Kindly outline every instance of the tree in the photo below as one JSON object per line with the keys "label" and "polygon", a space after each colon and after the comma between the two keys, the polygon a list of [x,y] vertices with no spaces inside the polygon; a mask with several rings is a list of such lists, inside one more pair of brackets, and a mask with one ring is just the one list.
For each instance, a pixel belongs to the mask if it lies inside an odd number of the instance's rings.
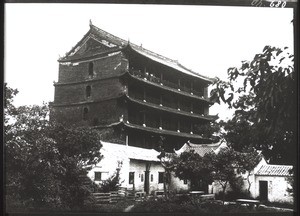
{"label": "tree", "polygon": [[[283,49],[266,46],[261,53],[257,54],[252,61],[242,61],[242,65],[239,69],[234,67],[228,69],[228,82],[217,80],[214,85],[214,89],[211,92],[211,99],[219,103],[222,101],[232,108],[236,109],[233,120],[228,124],[233,124],[227,128],[231,135],[237,130],[242,129],[249,139],[243,144],[242,137],[234,136],[230,141],[236,148],[239,144],[241,149],[246,145],[250,145],[261,151],[262,149],[264,155],[273,163],[290,164],[295,164],[296,158],[297,116],[297,98],[296,77],[293,64],[294,60],[294,56],[288,52],[287,46]],[[237,127],[233,125],[237,123]]]}
{"label": "tree", "polygon": [[196,134],[200,134],[204,139],[209,139],[214,143],[219,142],[221,133],[220,135],[221,124],[217,122],[213,121],[211,122],[200,125],[196,125],[194,129],[194,130]]}
{"label": "tree", "polygon": [[261,155],[257,153],[257,151],[252,149],[248,152],[244,153],[238,153],[237,161],[238,167],[237,172],[245,174],[246,172],[247,176],[246,179],[248,183],[247,193],[250,195],[250,189],[253,182],[250,181],[250,175],[253,174],[252,172],[257,165],[261,159]]}
{"label": "tree", "polygon": [[222,187],[223,199],[223,205],[224,203],[225,197],[225,193],[226,189],[231,181],[234,180],[236,175],[235,170],[237,167],[237,159],[238,155],[236,151],[235,151],[231,148],[222,148],[218,153],[218,154],[213,153],[215,152],[207,153],[205,156],[210,163],[211,163],[210,167],[212,171],[212,176],[213,180],[215,180],[219,182]]}
{"label": "tree", "polygon": [[84,185],[81,176],[86,173],[87,167],[98,162],[102,158],[99,151],[101,147],[100,136],[97,131],[86,128],[67,128],[54,122],[49,122],[49,109],[47,105],[39,106],[26,106],[14,107],[12,103],[13,97],[17,94],[17,90],[14,90],[6,86],[5,90],[6,94],[4,112],[5,110],[5,119],[4,123],[5,133],[5,151],[6,161],[5,165],[6,171],[6,176],[7,196],[10,201],[18,201],[23,207],[62,208],[82,208],[84,204],[84,200],[89,194],[88,188]]}
{"label": "tree", "polygon": [[171,181],[171,173],[174,169],[176,165],[176,164],[174,161],[174,155],[171,154],[173,153],[167,153],[165,150],[164,146],[164,142],[165,138],[161,136],[160,135],[158,142],[160,154],[158,156],[160,163],[164,169],[165,170],[163,178],[164,192],[165,197],[168,198],[169,196]]}
{"label": "tree", "polygon": [[174,170],[176,176],[183,180],[188,180],[195,183],[200,181],[208,183],[212,182],[212,178],[211,174],[212,170],[211,164],[209,159],[205,154],[202,158],[199,154],[195,153],[193,150],[188,152],[183,152],[176,160],[176,166]]}

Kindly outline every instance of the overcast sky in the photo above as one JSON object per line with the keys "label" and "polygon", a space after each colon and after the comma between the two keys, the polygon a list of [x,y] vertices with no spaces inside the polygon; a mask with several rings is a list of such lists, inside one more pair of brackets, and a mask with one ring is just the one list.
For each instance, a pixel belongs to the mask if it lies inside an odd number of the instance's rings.
{"label": "overcast sky", "polygon": [[[62,56],[74,46],[89,29],[89,19],[95,25],[102,29],[131,42],[140,45],[147,49],[179,61],[183,65],[205,76],[227,79],[227,68],[235,66],[239,67],[242,60],[250,60],[267,45],[282,47],[289,46],[293,51],[293,26],[291,22],[293,18],[293,12],[291,8],[268,8],[246,7],[203,6],[129,5],[105,4],[5,4],[5,80],[11,87],[16,88],[20,91],[15,100],[15,105],[29,105],[52,101],[54,97],[53,81],[58,81],[58,57]],[[210,109],[210,114],[218,114],[223,119],[231,115],[225,107],[214,106]]]}

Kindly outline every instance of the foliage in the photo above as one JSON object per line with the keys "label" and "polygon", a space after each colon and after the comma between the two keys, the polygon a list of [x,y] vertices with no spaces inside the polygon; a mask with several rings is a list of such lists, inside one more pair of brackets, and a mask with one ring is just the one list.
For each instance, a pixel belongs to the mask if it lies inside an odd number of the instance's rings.
{"label": "foliage", "polygon": [[206,201],[198,199],[194,197],[186,196],[182,197],[178,196],[173,196],[168,199],[160,198],[152,198],[138,203],[132,208],[132,212],[142,212],[147,213],[145,212],[162,213],[193,213],[203,214],[212,213],[237,212],[242,212],[257,211],[255,210],[251,210],[246,207],[234,205],[223,205],[219,201],[215,200],[208,200]]}
{"label": "foliage", "polygon": [[100,191],[104,193],[107,193],[111,191],[115,191],[119,190],[120,186],[120,182],[119,169],[117,169],[115,173],[106,180],[103,181],[100,185]]}
{"label": "foliage", "polygon": [[245,172],[247,176],[246,178],[248,183],[248,187],[247,190],[249,196],[250,194],[250,190],[252,183],[250,180],[250,175],[253,174],[252,172],[255,167],[257,166],[261,159],[262,158],[260,154],[258,154],[256,150],[252,149],[248,149],[248,152],[243,153],[239,153],[239,157],[238,155],[237,160],[238,167],[237,172],[245,174]]}
{"label": "foliage", "polygon": [[83,207],[85,198],[89,195],[89,189],[84,183],[81,176],[86,175],[86,167],[96,163],[101,159],[100,150],[101,146],[100,139],[98,132],[87,128],[67,128],[54,122],[49,122],[49,109],[47,105],[39,106],[26,106],[14,107],[12,103],[13,99],[17,92],[16,90],[6,87],[5,121],[4,125],[5,133],[5,150],[6,164],[5,162],[7,194],[9,200],[18,200],[23,207],[44,208],[67,208],[71,209]]}
{"label": "foliage", "polygon": [[206,182],[212,182],[212,178],[211,173],[212,169],[211,164],[208,157],[205,156],[203,157],[193,151],[188,151],[190,152],[183,152],[176,160],[176,168],[174,169],[175,175],[181,179],[190,180],[191,182],[193,181],[197,181],[202,180]]}
{"label": "foliage", "polygon": [[[228,186],[231,180],[235,179],[235,168],[237,167],[237,163],[238,153],[232,149],[230,148],[222,148],[217,154],[213,153],[208,153],[204,156],[207,157],[207,161],[210,161],[211,165],[212,173],[212,178],[217,181],[219,182],[222,187],[223,191],[223,194],[225,194],[226,189]],[[223,195],[223,203],[225,197]]]}
{"label": "foliage", "polygon": [[163,178],[164,194],[168,199],[168,197],[170,192],[171,178],[171,173],[175,168],[177,164],[175,161],[175,156],[172,154],[165,151],[164,141],[165,139],[164,137],[160,136],[158,142],[158,149],[160,153],[158,156],[158,158],[160,161],[160,163],[164,169],[165,170]]}
{"label": "foliage", "polygon": [[288,52],[287,46],[283,49],[266,46],[261,53],[257,54],[252,61],[243,61],[242,65],[239,69],[234,67],[228,69],[228,82],[217,80],[211,93],[211,99],[217,103],[224,102],[231,108],[236,109],[233,119],[229,123],[226,130],[229,131],[225,137],[234,148],[241,149],[245,146],[251,145],[257,149],[262,150],[264,155],[269,159],[270,158],[272,163],[295,164],[296,158],[295,150],[297,129],[297,98],[296,77],[293,64],[294,60],[294,56]]}
{"label": "foliage", "polygon": [[220,139],[220,134],[221,124],[217,123],[219,122],[212,121],[214,122],[205,123],[207,124],[197,125],[195,126],[194,130],[196,134],[200,134],[204,139],[209,139],[214,143],[218,142]]}

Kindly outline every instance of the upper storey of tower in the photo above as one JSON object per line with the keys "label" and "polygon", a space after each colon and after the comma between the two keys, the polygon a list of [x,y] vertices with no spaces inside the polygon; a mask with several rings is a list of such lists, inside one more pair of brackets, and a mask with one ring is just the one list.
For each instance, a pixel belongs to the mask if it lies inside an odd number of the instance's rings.
{"label": "upper storey of tower", "polygon": [[170,69],[175,71],[183,76],[187,76],[194,80],[195,78],[203,83],[210,84],[214,81],[214,79],[201,75],[187,68],[182,65],[177,61],[163,56],[120,38],[109,33],[97,27],[90,23],[90,29],[78,43],[63,57],[58,60],[61,63],[75,63],[83,61],[87,61],[106,55],[120,51],[129,52],[136,56],[150,60],[169,68]]}

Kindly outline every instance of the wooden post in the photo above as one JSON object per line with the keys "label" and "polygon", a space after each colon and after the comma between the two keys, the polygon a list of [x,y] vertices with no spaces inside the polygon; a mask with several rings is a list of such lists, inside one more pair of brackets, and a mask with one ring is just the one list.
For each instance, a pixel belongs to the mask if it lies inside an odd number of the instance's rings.
{"label": "wooden post", "polygon": [[145,103],[146,101],[146,92],[144,87],[143,89],[143,99]]}
{"label": "wooden post", "polygon": [[163,103],[162,95],[160,95],[160,105],[164,104]]}
{"label": "wooden post", "polygon": [[159,118],[160,116],[159,121],[159,129],[162,129],[162,118],[160,114]]}

